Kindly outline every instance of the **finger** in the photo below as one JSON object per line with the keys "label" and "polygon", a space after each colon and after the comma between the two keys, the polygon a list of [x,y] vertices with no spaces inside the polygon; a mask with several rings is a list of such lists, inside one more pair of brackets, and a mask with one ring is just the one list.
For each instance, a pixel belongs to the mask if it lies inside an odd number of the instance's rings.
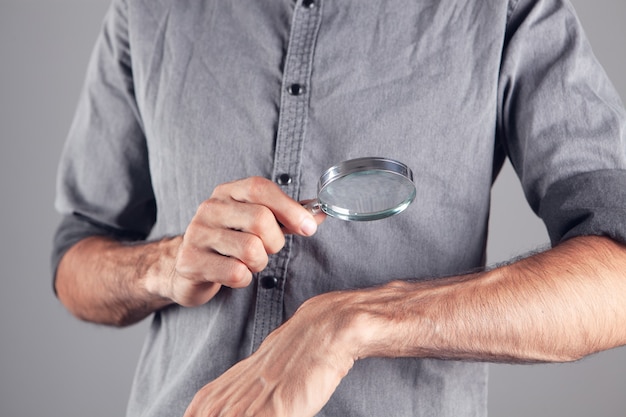
{"label": "finger", "polygon": [[235,288],[241,288],[249,285],[252,279],[252,272],[246,264],[235,258],[225,256],[208,250],[186,249],[181,250],[176,268],[176,273],[187,281],[187,284],[179,283],[178,285],[184,288],[186,284],[191,292],[194,287],[210,283],[216,283]]}
{"label": "finger", "polygon": [[228,243],[221,240],[227,236],[221,235],[215,236],[215,229],[230,229],[252,234],[259,238],[266,252],[270,254],[277,253],[284,245],[285,241],[284,236],[274,215],[270,209],[262,205],[243,203],[232,199],[224,200],[212,198],[201,204],[191,224],[194,233],[205,232],[195,240],[206,242],[210,246],[216,248],[218,252],[231,256],[237,256],[230,250],[223,248],[225,251],[220,250],[217,245],[221,243]]}
{"label": "finger", "polygon": [[317,231],[317,223],[312,214],[305,209],[302,205],[285,194],[278,185],[267,179],[260,177],[251,177],[237,182],[225,184],[216,188],[215,195],[227,195],[237,201],[262,205],[268,207],[272,212],[280,224],[284,226],[288,232],[294,233],[305,236],[311,236]]}
{"label": "finger", "polygon": [[[267,265],[269,258],[261,238],[251,233],[226,229],[218,229],[208,228],[201,234],[196,234],[189,240],[189,244],[193,246],[196,253],[200,253],[204,251],[208,253],[213,253],[236,259],[243,263],[252,272],[261,272]],[[284,242],[284,237],[281,236]]]}
{"label": "finger", "polygon": [[317,199],[306,199],[308,200],[303,200],[299,202],[303,207],[307,209],[313,216],[318,226],[322,223],[324,222],[327,217],[327,216],[321,209],[317,209],[313,210],[311,208],[312,205],[317,202]]}
{"label": "finger", "polygon": [[178,304],[184,307],[193,307],[203,305],[212,299],[217,293],[221,287],[221,285],[216,283],[210,282],[192,285],[187,281],[180,281],[186,283],[186,285],[177,285],[173,287],[171,299]]}

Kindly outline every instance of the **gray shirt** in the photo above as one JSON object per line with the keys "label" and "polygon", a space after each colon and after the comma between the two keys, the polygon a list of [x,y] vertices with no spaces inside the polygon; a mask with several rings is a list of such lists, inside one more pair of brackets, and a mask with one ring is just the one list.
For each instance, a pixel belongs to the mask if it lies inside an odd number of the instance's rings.
{"label": "gray shirt", "polygon": [[[55,238],[54,267],[66,249],[81,238],[95,234],[131,239],[154,239],[183,233],[196,209],[220,183],[250,176],[291,179],[281,188],[296,200],[315,197],[318,177],[325,168],[346,159],[375,155],[401,160],[415,171],[417,201],[400,215],[380,221],[357,223],[328,219],[313,238],[287,237],[286,245],[246,289],[222,289],[213,300],[197,308],[169,307],[155,314],[138,367],[127,416],[162,417],[180,416],[197,390],[242,358],[251,354],[272,330],[290,317],[304,300],[322,292],[379,285],[394,279],[421,279],[465,272],[484,265],[491,185],[506,155],[511,159],[532,208],[545,220],[553,243],[581,234],[602,234],[626,241],[626,119],[621,102],[594,57],[571,6],[563,0],[307,0],[303,1],[115,0],[95,48],[77,112],[60,165],[56,206],[65,216]],[[485,364],[437,360],[371,358],[357,362],[319,416],[486,416],[486,369]]]}

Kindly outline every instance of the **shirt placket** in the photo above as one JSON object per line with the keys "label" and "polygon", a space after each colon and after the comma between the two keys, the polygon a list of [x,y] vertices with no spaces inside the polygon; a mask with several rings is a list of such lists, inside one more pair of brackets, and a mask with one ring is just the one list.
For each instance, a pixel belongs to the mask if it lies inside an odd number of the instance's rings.
{"label": "shirt placket", "polygon": [[[281,187],[286,194],[295,199],[299,199],[302,151],[305,138],[305,131],[311,87],[311,70],[314,50],[322,14],[322,0],[298,0],[295,4],[288,47],[283,74],[280,110],[274,157],[273,178]],[[255,351],[268,334],[283,322],[283,302],[285,283],[287,279],[287,269],[294,237],[287,235],[284,247],[278,254],[271,256],[268,265],[264,271],[257,276],[258,284],[253,330],[252,350]]]}

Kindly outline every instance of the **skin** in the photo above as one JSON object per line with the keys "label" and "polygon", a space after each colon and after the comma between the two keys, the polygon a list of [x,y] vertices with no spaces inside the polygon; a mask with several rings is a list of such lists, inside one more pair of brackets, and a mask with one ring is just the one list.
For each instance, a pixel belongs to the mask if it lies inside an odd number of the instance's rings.
{"label": "skin", "polygon": [[[571,239],[550,250],[485,272],[430,281],[395,281],[377,288],[326,293],[306,301],[293,317],[272,333],[254,353],[197,392],[184,417],[234,416],[313,416],[322,408],[356,360],[369,357],[412,357],[509,362],[513,363],[574,361],[592,353],[626,344],[626,248],[608,238],[588,236]],[[253,273],[264,269],[268,255],[279,251],[284,244],[284,232],[311,236],[324,216],[314,217],[267,179],[251,178],[219,186],[198,210],[184,235],[149,244],[129,245],[97,237],[85,239],[70,249],[62,260],[57,273],[57,291],[62,302],[80,319],[121,326],[135,322],[172,302],[191,307],[208,302],[222,285],[239,288],[249,285]]]}
{"label": "skin", "polygon": [[299,203],[288,197],[277,185],[266,179],[254,177],[218,186],[209,198],[200,205],[186,230],[184,235],[145,244],[129,244],[101,237],[90,237],[79,242],[68,251],[59,264],[55,285],[60,300],[77,318],[98,323],[123,326],[137,322],[158,309],[174,303],[187,307],[202,305],[214,296],[222,285],[239,289],[250,284],[253,273],[262,271],[268,263],[268,255],[276,253],[285,245],[284,233],[293,233],[305,236],[314,234],[318,224],[324,220],[324,215],[313,216]]}

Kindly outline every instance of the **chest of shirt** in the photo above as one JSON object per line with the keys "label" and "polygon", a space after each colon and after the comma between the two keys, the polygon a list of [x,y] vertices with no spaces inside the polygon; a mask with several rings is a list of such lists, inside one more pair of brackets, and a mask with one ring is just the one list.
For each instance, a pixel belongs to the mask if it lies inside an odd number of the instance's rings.
{"label": "chest of shirt", "polygon": [[[184,227],[198,205],[217,184],[252,175],[271,177],[281,170],[297,170],[294,197],[306,198],[314,195],[317,178],[324,168],[345,159],[370,155],[390,157],[405,161],[415,172],[424,207],[437,211],[444,205],[454,206],[479,204],[483,213],[490,187],[497,104],[497,79],[507,10],[504,2],[422,1],[399,1],[374,2],[317,0],[311,7],[289,1],[223,2],[194,0],[186,2],[130,3],[129,19],[130,47],[136,96],[148,143],[155,194],[162,203],[161,216],[166,216],[172,201],[183,210],[179,226]],[[494,25],[489,27],[476,23],[493,20]],[[284,168],[278,160],[281,151],[284,156]],[[170,172],[175,165],[175,182]]]}

